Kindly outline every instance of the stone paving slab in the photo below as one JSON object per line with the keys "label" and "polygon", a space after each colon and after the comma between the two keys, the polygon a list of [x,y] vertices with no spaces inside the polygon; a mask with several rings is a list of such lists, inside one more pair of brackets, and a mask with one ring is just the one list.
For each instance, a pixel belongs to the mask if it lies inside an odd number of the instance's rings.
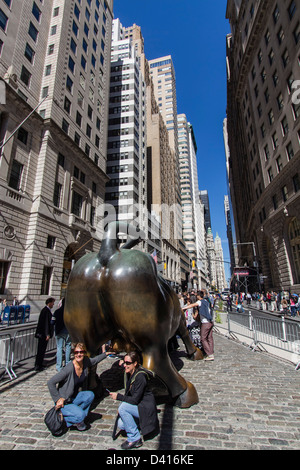
{"label": "stone paving slab", "polygon": [[[199,403],[188,409],[174,408],[163,396],[163,389],[156,384],[160,425],[160,434],[152,439],[145,442],[139,450],[159,451],[232,450],[300,450],[300,371],[295,371],[294,365],[258,351],[254,352],[245,346],[215,332],[215,361],[211,362],[199,361],[193,362],[187,359],[183,347],[172,354],[175,365],[183,376],[195,385],[200,399]],[[0,387],[0,450],[105,450],[112,449],[119,450],[124,438],[120,437],[114,442],[111,437],[113,426],[119,403],[106,396],[102,399],[96,401],[88,419],[89,429],[84,432],[70,429],[67,433],[58,438],[53,437],[44,425],[43,418],[46,411],[53,405],[46,383],[55,372],[54,365],[39,373],[29,373],[28,377]],[[116,360],[108,359],[99,364],[97,371],[104,385],[112,391],[123,388],[123,373]]]}

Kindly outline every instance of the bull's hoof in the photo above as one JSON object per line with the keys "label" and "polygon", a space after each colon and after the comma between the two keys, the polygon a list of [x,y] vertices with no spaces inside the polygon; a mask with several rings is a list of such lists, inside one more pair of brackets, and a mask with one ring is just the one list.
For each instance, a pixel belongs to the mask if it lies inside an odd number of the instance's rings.
{"label": "bull's hoof", "polygon": [[204,356],[202,352],[199,348],[196,348],[195,352],[190,356],[189,355],[189,359],[194,360],[192,361],[203,360],[204,358]]}
{"label": "bull's hoof", "polygon": [[193,384],[189,382],[185,382],[187,383],[187,388],[182,394],[178,396],[174,404],[176,406],[180,408],[188,408],[198,403],[199,401],[198,395],[196,390]]}

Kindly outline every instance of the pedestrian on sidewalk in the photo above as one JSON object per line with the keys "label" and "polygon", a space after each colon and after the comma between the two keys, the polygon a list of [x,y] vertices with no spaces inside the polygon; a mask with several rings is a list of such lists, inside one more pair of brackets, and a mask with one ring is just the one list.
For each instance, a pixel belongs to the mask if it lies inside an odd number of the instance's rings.
{"label": "pedestrian on sidewalk", "polygon": [[208,301],[204,297],[204,292],[200,291],[197,295],[197,302],[188,306],[183,307],[183,310],[186,310],[187,308],[198,307],[199,319],[197,317],[196,320],[201,323],[200,330],[201,345],[206,355],[204,360],[209,361],[214,361],[214,352],[213,329],[214,324]]}
{"label": "pedestrian on sidewalk", "polygon": [[46,305],[41,311],[39,317],[37,326],[35,336],[38,340],[38,345],[35,363],[35,370],[39,371],[43,369],[43,362],[45,354],[49,339],[53,336],[53,326],[51,323],[52,314],[51,310],[54,306],[55,300],[53,297],[49,297],[46,301]]}
{"label": "pedestrian on sidewalk", "polygon": [[[48,385],[49,391],[57,409],[60,409],[64,417],[67,427],[76,426],[79,431],[83,431],[87,429],[84,420],[88,414],[91,405],[94,399],[94,392],[87,390],[87,382],[89,369],[100,362],[105,359],[110,352],[103,353],[92,358],[86,357],[86,350],[84,344],[80,343],[75,343],[73,348],[74,352],[74,360],[70,362],[48,381]],[[83,390],[79,391],[81,387]]]}
{"label": "pedestrian on sidewalk", "polygon": [[56,342],[57,346],[56,361],[56,369],[59,373],[63,366],[63,351],[65,351],[65,365],[67,365],[70,361],[71,345],[71,341],[69,333],[65,325],[63,317],[64,311],[65,299],[63,298],[60,306],[54,313],[52,318],[55,319],[54,324],[54,329]]}

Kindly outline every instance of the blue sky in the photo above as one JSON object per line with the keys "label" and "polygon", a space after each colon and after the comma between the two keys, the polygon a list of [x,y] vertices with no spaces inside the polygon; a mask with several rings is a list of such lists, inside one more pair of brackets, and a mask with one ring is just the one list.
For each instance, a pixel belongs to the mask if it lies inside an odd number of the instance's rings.
{"label": "blue sky", "polygon": [[[184,113],[193,126],[198,148],[197,155],[199,188],[208,190],[210,205],[213,234],[221,236],[225,262],[229,259],[224,210],[224,196],[227,192],[225,168],[225,157],[223,137],[223,121],[226,116],[226,36],[230,31],[229,24],[225,17],[226,11],[226,0],[203,1],[197,0],[161,0],[157,1],[143,0],[114,0],[114,17],[119,18],[124,27],[128,27],[135,23],[141,27],[145,43],[145,56],[149,60],[171,54],[173,60],[176,76],[177,104],[178,114]],[[229,272],[226,268],[226,277],[229,278]],[[224,267],[230,266],[226,262]]]}

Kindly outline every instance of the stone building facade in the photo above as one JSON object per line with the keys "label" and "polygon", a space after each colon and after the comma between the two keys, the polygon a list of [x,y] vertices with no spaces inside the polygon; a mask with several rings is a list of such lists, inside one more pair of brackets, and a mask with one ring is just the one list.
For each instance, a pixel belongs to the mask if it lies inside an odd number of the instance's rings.
{"label": "stone building facade", "polygon": [[[234,214],[237,242],[241,265],[255,266],[257,256],[263,281],[262,290],[282,289],[300,293],[300,103],[299,99],[300,57],[300,4],[294,0],[260,1],[228,0],[226,14],[231,26],[231,33],[227,38],[227,85],[228,95],[227,112],[228,140],[230,153],[229,162],[229,177]],[[253,242],[255,250],[242,251]]]}
{"label": "stone building facade", "polygon": [[5,100],[1,99],[0,112],[0,138],[1,142],[0,171],[0,296],[10,301],[15,295],[21,303],[30,303],[33,310],[39,310],[49,295],[54,296],[57,300],[63,295],[72,263],[88,251],[99,249],[102,236],[101,213],[105,195],[106,172],[107,124],[109,96],[110,54],[113,1],[107,0],[72,2],[64,0],[53,0],[45,2],[26,0],[20,2],[8,0],[0,4],[0,75],[5,84]]}

